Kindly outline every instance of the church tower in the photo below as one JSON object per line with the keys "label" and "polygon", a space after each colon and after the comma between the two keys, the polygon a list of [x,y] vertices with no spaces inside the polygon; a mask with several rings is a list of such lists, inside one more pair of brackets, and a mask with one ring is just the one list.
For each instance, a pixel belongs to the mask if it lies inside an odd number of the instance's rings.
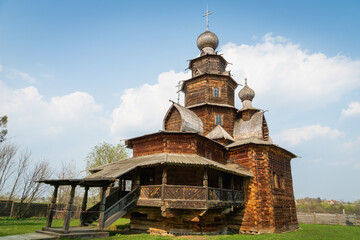
{"label": "church tower", "polygon": [[227,61],[220,55],[216,51],[219,41],[216,35],[207,29],[204,33],[200,34],[197,40],[197,45],[200,51],[200,56],[189,61],[189,68],[192,73],[192,77],[189,79],[183,82],[182,89],[185,95],[185,107],[193,111],[203,122],[203,136],[209,134],[215,127],[219,126],[229,134],[227,135],[232,135],[233,129],[233,124],[236,112],[234,105],[234,92],[238,84],[232,77],[229,71],[226,71]]}

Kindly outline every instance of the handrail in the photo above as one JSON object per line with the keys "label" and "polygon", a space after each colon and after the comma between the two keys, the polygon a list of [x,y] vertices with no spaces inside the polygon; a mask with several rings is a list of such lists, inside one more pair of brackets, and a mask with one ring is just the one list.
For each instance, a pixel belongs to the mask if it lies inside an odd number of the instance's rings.
{"label": "handrail", "polygon": [[[228,189],[223,189],[211,187],[198,186],[180,185],[164,185],[165,194],[164,199],[193,200],[198,200],[221,201],[225,201],[229,202],[234,201],[234,202],[243,201],[244,192],[243,191]],[[163,185],[145,185],[140,187],[140,192],[142,188],[143,189],[149,189],[157,187],[161,187]],[[199,192],[195,193],[196,188],[201,192],[207,189],[208,193],[208,197],[202,196]],[[171,189],[178,189],[177,195],[171,192]],[[189,193],[190,191],[194,191],[194,196],[189,196],[185,193]],[[145,197],[139,197],[145,199],[157,199],[159,198]]]}

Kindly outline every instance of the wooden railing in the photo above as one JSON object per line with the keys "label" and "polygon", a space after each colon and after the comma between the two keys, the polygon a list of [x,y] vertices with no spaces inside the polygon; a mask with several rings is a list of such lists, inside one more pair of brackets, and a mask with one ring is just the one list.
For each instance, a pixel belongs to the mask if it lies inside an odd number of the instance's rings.
{"label": "wooden railing", "polygon": [[187,200],[220,201],[224,201],[228,202],[232,201],[236,202],[240,202],[244,200],[244,195],[242,191],[206,187],[198,186],[169,185],[164,185],[164,196],[162,196],[162,185],[149,185],[145,186],[141,186],[139,199],[149,199],[182,200]]}

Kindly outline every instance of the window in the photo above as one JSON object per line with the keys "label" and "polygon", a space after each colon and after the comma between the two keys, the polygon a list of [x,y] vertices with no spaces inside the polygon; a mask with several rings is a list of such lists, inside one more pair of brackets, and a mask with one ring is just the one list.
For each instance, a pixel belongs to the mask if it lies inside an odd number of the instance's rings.
{"label": "window", "polygon": [[211,160],[211,152],[206,152],[206,158],[210,160]]}
{"label": "window", "polygon": [[220,115],[216,115],[215,118],[215,124],[218,125],[222,125],[222,116]]}
{"label": "window", "polygon": [[220,95],[219,88],[215,87],[214,90],[214,97],[219,97]]}

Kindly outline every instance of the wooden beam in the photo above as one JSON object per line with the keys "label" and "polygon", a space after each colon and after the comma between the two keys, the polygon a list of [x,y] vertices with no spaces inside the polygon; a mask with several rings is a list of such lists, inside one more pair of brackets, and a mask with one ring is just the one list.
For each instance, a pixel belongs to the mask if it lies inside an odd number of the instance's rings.
{"label": "wooden beam", "polygon": [[56,203],[57,199],[59,185],[54,185],[54,190],[51,200],[50,210],[48,214],[46,227],[51,227],[52,223],[53,217],[55,213],[54,211],[56,207]]}
{"label": "wooden beam", "polygon": [[220,172],[218,182],[218,186],[220,190],[220,200],[222,200],[223,196],[223,190],[222,192],[223,186],[223,174],[224,173]]}
{"label": "wooden beam", "polygon": [[80,226],[84,226],[83,222],[84,220],[84,216],[87,206],[88,194],[89,186],[87,186],[86,185],[84,194],[83,198],[81,210],[80,217]]}
{"label": "wooden beam", "polygon": [[232,193],[231,191],[232,197],[232,201],[234,201],[234,177],[232,174],[231,179],[231,187]]}
{"label": "wooden beam", "polygon": [[203,185],[206,189],[205,192],[206,190],[205,196],[205,200],[208,201],[208,175],[207,168],[204,168],[203,179]]}
{"label": "wooden beam", "polygon": [[73,205],[74,200],[75,192],[76,185],[72,185],[71,187],[70,198],[67,207],[67,211],[64,219],[64,223],[63,230],[68,232],[70,223],[72,213]]}
{"label": "wooden beam", "polygon": [[105,212],[106,196],[106,191],[108,186],[103,186],[102,188],[101,186],[100,199],[99,214],[99,218],[97,227],[100,229],[103,229],[104,227],[105,220],[104,217]]}
{"label": "wooden beam", "polygon": [[167,170],[165,166],[163,167],[162,176],[162,186],[161,195],[161,199],[164,200],[165,185],[167,184]]}

